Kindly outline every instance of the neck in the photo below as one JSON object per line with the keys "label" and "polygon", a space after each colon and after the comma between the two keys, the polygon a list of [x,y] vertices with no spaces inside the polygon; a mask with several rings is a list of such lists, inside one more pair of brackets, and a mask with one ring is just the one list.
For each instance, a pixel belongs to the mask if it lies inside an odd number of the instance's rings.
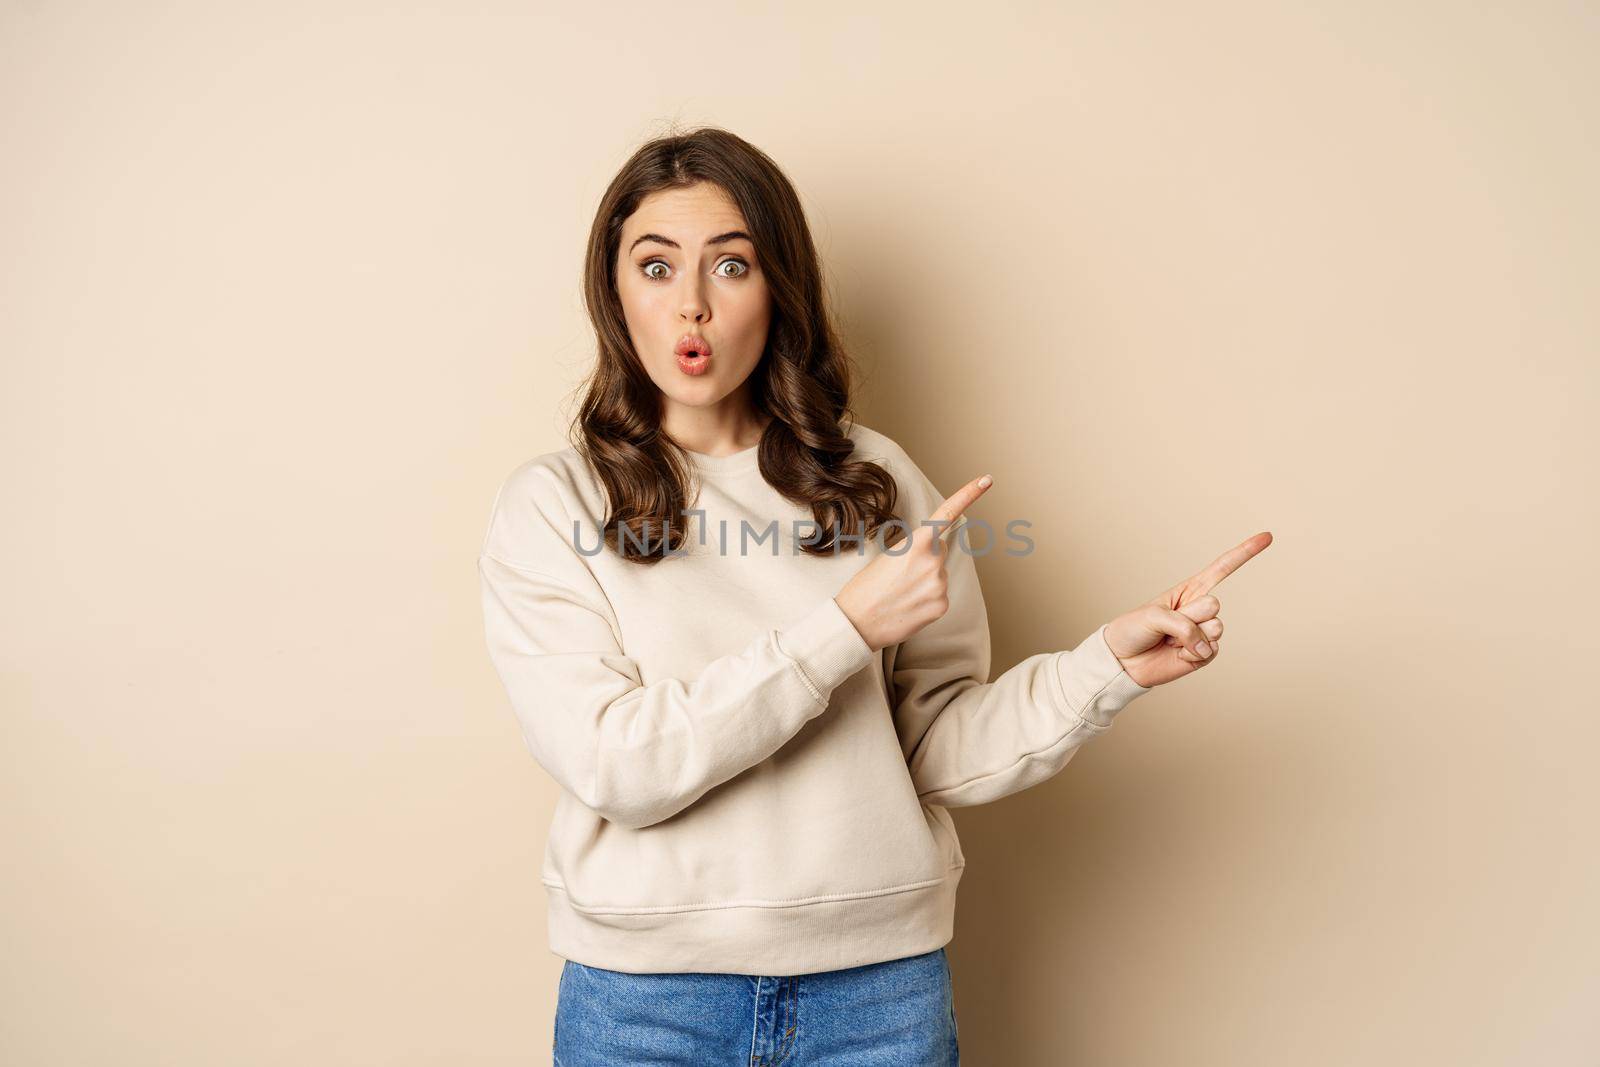
{"label": "neck", "polygon": [[756,446],[772,416],[757,412],[747,406],[733,411],[698,408],[670,408],[663,413],[661,428],[663,433],[685,449],[712,456],[730,455]]}

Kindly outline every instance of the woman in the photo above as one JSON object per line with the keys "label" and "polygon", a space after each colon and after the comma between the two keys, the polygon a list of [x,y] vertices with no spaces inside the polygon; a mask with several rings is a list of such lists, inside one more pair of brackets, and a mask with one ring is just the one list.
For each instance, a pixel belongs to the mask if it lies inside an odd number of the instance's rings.
{"label": "woman", "polygon": [[955,1064],[959,1055],[946,946],[952,936],[956,888],[965,860],[947,807],[986,803],[1049,779],[1133,698],[1212,662],[1223,628],[1210,587],[1271,541],[1259,533],[1188,581],[1096,630],[1071,651],[1036,653],[991,681],[988,623],[967,531],[951,532],[991,482],[979,477],[946,498],[893,440],[851,419],[850,365],[830,323],[817,255],[795,190],[771,158],[733,134],[710,127],[644,144],[607,188],[589,238],[584,290],[600,348],[570,447],[523,462],[500,485],[479,559],[487,644],[532,754],[561,786],[542,867],[552,951],[564,958],[553,1044],[556,1064]]}

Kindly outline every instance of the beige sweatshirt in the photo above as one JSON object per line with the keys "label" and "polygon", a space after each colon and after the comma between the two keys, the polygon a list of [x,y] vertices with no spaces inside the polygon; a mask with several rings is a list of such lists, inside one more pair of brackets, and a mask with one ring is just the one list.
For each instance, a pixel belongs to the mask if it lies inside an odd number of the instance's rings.
{"label": "beige sweatshirt", "polygon": [[[479,560],[487,647],[533,757],[561,786],[542,863],[551,951],[581,964],[634,973],[701,971],[785,976],[856,966],[928,952],[950,942],[964,856],[947,807],[990,802],[1051,778],[1143,688],[1130,679],[1105,643],[1103,625],[1072,650],[1033,654],[991,681],[988,619],[972,553],[952,546],[947,557],[949,612],[902,643],[873,652],[832,597],[882,550],[872,539],[823,558],[794,548],[812,529],[810,511],[784,499],[761,478],[755,448],[720,458],[691,452],[701,485],[686,554],[647,567],[622,561],[600,542],[605,495],[574,447],[528,459],[508,474],[496,496]],[[888,436],[854,423],[855,454],[882,464],[899,483],[897,514],[915,528],[946,497]],[[1019,545],[995,522],[995,558]],[[981,552],[989,537],[975,530],[968,543]]]}

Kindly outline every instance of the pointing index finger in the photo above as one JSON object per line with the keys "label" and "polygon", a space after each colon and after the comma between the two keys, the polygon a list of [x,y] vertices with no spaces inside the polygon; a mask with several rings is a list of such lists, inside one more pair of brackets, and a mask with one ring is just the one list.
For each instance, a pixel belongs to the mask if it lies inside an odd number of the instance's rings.
{"label": "pointing index finger", "polygon": [[964,512],[992,485],[992,476],[986,474],[969,482],[943,501],[926,520],[930,523],[937,522],[949,523],[941,527],[926,526],[922,528],[938,531],[934,536],[945,542],[964,520]]}
{"label": "pointing index finger", "polygon": [[1272,543],[1271,532],[1263,531],[1247,539],[1223,554],[1189,580],[1187,590],[1195,596],[1203,596],[1246,562]]}

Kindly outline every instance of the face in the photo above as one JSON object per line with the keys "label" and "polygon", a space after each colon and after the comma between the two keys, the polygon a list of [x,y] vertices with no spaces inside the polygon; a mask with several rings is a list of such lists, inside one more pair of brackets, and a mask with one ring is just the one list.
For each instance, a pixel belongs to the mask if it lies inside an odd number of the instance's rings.
{"label": "face", "polygon": [[[695,421],[720,407],[736,410],[750,407],[745,382],[764,352],[771,315],[769,291],[742,213],[721,188],[703,181],[690,188],[665,190],[647,195],[622,227],[615,282],[631,340],[646,370],[663,394],[663,423]],[[683,368],[675,349],[682,337],[696,334],[712,346],[709,359],[697,374]]]}

